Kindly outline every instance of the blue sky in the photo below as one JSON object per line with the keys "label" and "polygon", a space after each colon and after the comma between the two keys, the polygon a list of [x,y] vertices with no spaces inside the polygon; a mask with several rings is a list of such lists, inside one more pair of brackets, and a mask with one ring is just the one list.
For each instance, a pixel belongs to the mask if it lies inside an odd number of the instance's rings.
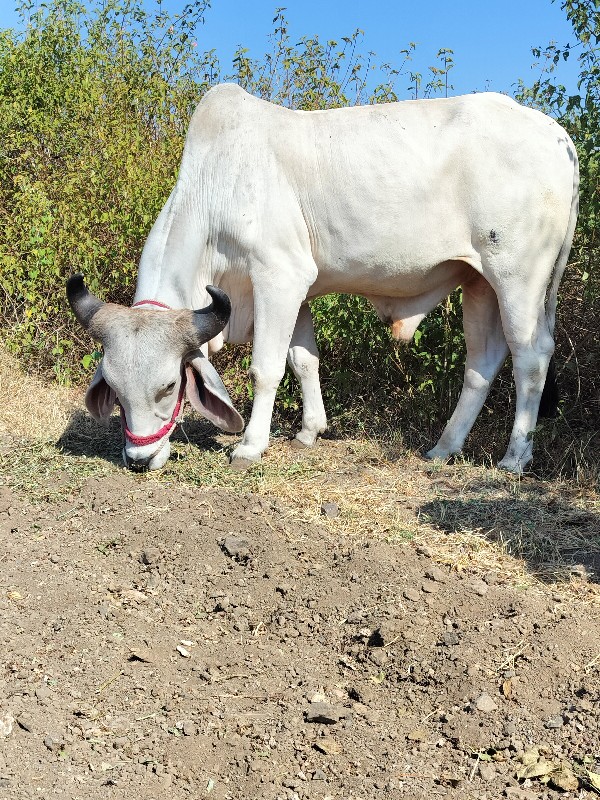
{"label": "blue sky", "polygon": [[[372,0],[365,2],[354,0],[290,0],[286,3],[269,0],[212,0],[212,7],[206,12],[206,23],[197,30],[198,49],[216,49],[223,69],[227,72],[236,46],[242,45],[250,50],[250,56],[261,57],[269,48],[267,39],[276,7],[285,5],[292,39],[318,34],[321,39],[336,39],[350,35],[358,27],[365,32],[359,49],[363,54],[374,50],[376,63],[387,62],[398,66],[402,59],[400,51],[412,41],[418,44],[409,69],[426,74],[429,66],[435,64],[438,50],[445,47],[454,50],[454,67],[450,76],[454,94],[491,89],[513,94],[519,77],[529,86],[539,75],[541,67],[531,68],[535,60],[531,52],[532,46],[544,46],[553,39],[561,46],[574,39],[560,0],[464,0]],[[577,62],[573,59],[561,66],[558,75],[568,88],[575,92],[577,72]],[[10,11],[12,0],[0,0],[0,27],[10,27],[16,23],[16,14]],[[163,6],[174,11],[182,10],[187,0],[163,0]],[[407,96],[408,78],[400,78],[398,84],[399,96]],[[154,7],[154,0],[144,0],[150,9]]]}

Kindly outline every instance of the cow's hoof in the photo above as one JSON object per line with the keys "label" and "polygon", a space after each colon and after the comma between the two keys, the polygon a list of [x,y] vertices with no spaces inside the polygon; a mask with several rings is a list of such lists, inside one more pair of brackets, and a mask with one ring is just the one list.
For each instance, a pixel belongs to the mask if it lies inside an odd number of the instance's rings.
{"label": "cow's hoof", "polygon": [[312,446],[311,444],[304,442],[296,437],[291,440],[290,445],[293,449],[303,450]]}
{"label": "cow's hoof", "polygon": [[504,459],[497,464],[497,468],[502,471],[511,473],[519,476],[524,473],[525,467],[518,461],[511,459]]}
{"label": "cow's hoof", "polygon": [[258,460],[253,460],[242,457],[235,457],[231,459],[230,464],[231,469],[237,471],[244,471],[261,462]]}
{"label": "cow's hoof", "polygon": [[450,456],[447,452],[435,447],[424,454],[423,457],[425,460],[435,462],[441,463],[445,463],[449,460]]}

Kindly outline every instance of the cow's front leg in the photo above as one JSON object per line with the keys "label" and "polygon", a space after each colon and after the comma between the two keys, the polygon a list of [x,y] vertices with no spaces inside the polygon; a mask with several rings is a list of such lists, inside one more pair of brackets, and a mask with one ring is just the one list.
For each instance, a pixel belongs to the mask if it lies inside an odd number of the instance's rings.
{"label": "cow's front leg", "polygon": [[315,444],[317,436],[325,431],[327,427],[327,422],[325,410],[323,403],[319,378],[319,357],[315,338],[312,318],[308,304],[303,304],[300,309],[288,352],[287,359],[290,366],[301,386],[303,409],[302,428],[296,435],[294,442],[302,446],[311,446]]}
{"label": "cow's front leg", "polygon": [[284,290],[271,284],[267,291],[261,291],[259,287],[254,286],[254,333],[252,357],[250,372],[254,390],[254,400],[250,419],[241,442],[233,451],[231,462],[232,468],[243,469],[254,463],[259,462],[263,453],[268,446],[271,420],[276,392],[285,370],[286,356],[297,320],[300,307],[306,296],[306,291],[294,294],[288,287]]}

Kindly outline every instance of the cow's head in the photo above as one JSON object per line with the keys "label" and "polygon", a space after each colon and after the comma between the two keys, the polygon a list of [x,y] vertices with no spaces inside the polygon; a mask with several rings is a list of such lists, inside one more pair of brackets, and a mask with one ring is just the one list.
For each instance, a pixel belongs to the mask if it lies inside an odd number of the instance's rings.
{"label": "cow's head", "polygon": [[193,407],[223,430],[236,433],[242,430],[243,423],[216,371],[199,349],[219,333],[228,322],[231,308],[228,296],[219,289],[208,285],[207,290],[212,298],[210,306],[201,310],[159,310],[144,306],[130,308],[100,301],[86,289],[82,275],[76,274],[67,281],[67,297],[77,319],[103,347],[104,354],[86,395],[85,402],[90,413],[99,421],[108,421],[116,401],[120,404],[125,440],[123,456],[126,465],[133,469],[158,469],[164,465],[170,453],[170,438],[185,392]]}

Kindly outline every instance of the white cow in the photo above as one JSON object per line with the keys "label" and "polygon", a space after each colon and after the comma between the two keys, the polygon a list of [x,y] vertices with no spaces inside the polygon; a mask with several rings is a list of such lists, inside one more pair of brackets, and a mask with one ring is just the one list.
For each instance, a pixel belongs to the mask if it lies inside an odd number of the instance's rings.
{"label": "white cow", "polygon": [[501,467],[519,473],[532,458],[532,435],[551,354],[558,287],[570,249],[578,210],[578,165],[575,147],[566,132],[552,118],[493,93],[308,112],[285,109],[253,97],[234,84],[213,87],[200,102],[191,121],[176,185],[147,238],[140,262],[134,309],[101,305],[77,279],[69,294],[75,313],[104,345],[104,357],[85,399],[89,409],[97,418],[106,418],[119,398],[126,433],[125,460],[131,466],[161,467],[169,455],[168,438],[179,409],[186,379],[189,400],[224,429],[241,430],[242,423],[209,361],[206,342],[181,343],[178,329],[189,324],[179,309],[193,309],[207,302],[207,283],[221,288],[231,297],[232,313],[224,332],[210,343],[253,341],[251,374],[255,393],[250,420],[231,462],[240,467],[259,460],[267,447],[275,394],[287,360],[302,385],[303,419],[297,441],[310,446],[327,425],[319,384],[318,357],[307,300],[335,291],[366,296],[397,338],[409,341],[423,317],[458,286],[462,286],[464,326],[467,349],[464,384],[457,407],[429,458],[444,459],[460,450],[509,351],[512,357],[517,397],[514,427]]}

